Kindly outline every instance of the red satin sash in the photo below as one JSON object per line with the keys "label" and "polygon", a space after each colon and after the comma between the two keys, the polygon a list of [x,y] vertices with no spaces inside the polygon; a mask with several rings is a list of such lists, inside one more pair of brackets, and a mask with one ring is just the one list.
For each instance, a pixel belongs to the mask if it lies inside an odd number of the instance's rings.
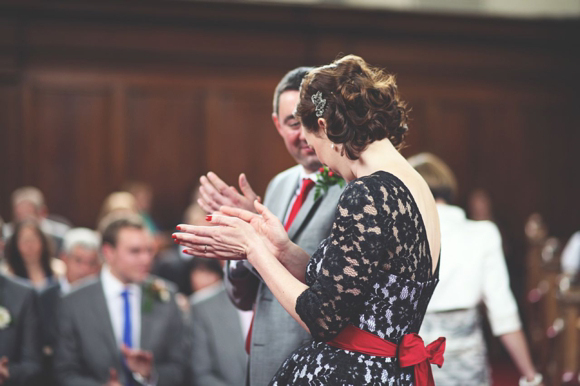
{"label": "red satin sash", "polygon": [[415,386],[435,386],[430,364],[434,364],[441,367],[444,360],[443,355],[445,348],[445,338],[441,337],[436,340],[425,347],[423,340],[419,335],[414,333],[405,335],[399,345],[392,343],[366,331],[360,329],[352,325],[349,325],[333,339],[326,343],[334,347],[346,350],[363,353],[369,355],[384,357],[398,357],[400,367],[414,366]]}

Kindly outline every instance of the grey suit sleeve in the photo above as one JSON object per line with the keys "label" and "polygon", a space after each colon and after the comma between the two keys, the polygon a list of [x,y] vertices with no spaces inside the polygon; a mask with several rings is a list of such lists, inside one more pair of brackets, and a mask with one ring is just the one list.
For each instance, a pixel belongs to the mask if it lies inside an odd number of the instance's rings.
{"label": "grey suit sleeve", "polygon": [[205,327],[206,323],[196,310],[192,314],[192,350],[190,362],[192,366],[192,379],[191,386],[228,386],[228,383],[226,382],[215,373],[212,364],[213,360],[212,353],[216,350],[212,350],[208,334]]}
{"label": "grey suit sleeve", "polygon": [[35,291],[31,289],[26,295],[20,316],[22,323],[22,335],[21,358],[20,362],[9,362],[10,379],[7,385],[22,385],[37,379],[42,371],[41,358],[40,331],[37,304],[37,297]]}
{"label": "grey suit sleeve", "polygon": [[82,357],[76,335],[74,320],[70,310],[74,305],[67,301],[69,299],[62,299],[59,306],[57,320],[58,336],[54,358],[54,368],[58,386],[102,386],[103,383],[95,379],[82,374],[82,366],[80,362]]}
{"label": "grey suit sleeve", "polygon": [[165,341],[169,348],[167,357],[161,361],[155,361],[155,368],[158,375],[158,379],[157,386],[178,386],[184,383],[186,376],[186,367],[189,353],[187,352],[188,344],[187,333],[182,314],[178,307],[173,294],[170,304],[171,323],[168,329]]}

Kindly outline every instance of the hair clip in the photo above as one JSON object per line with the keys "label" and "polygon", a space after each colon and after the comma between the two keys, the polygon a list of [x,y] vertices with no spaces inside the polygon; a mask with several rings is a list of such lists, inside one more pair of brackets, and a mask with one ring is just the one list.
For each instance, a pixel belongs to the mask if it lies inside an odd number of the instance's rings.
{"label": "hair clip", "polygon": [[311,100],[313,103],[315,107],[315,113],[317,118],[319,118],[323,116],[325,107],[326,105],[326,99],[323,98],[322,95],[321,91],[319,91],[312,95]]}

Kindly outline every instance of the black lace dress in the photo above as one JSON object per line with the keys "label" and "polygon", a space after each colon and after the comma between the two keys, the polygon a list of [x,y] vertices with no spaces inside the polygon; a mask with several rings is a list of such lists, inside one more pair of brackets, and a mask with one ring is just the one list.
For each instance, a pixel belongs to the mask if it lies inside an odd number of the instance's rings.
{"label": "black lace dress", "polygon": [[296,311],[309,328],[314,340],[298,349],[285,361],[270,385],[413,385],[413,367],[401,368],[396,358],[383,358],[335,348],[325,343],[335,337],[348,323],[398,345],[404,334],[418,333],[429,301],[438,281],[431,271],[432,261],[423,220],[414,200],[406,186],[395,175],[380,171],[350,182],[341,196],[330,236],[324,240],[309,262],[305,278],[310,287],[297,298]]}

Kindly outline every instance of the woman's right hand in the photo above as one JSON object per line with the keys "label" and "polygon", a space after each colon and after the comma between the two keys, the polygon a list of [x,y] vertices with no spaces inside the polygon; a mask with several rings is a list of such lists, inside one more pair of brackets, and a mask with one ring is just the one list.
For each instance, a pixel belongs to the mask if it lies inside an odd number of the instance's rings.
{"label": "woman's right hand", "polygon": [[269,210],[257,200],[253,203],[258,214],[232,207],[221,207],[219,211],[225,215],[237,217],[249,223],[255,229],[270,252],[280,260],[281,260],[284,254],[290,247],[292,243],[287,234],[287,233],[279,219],[269,211]]}

